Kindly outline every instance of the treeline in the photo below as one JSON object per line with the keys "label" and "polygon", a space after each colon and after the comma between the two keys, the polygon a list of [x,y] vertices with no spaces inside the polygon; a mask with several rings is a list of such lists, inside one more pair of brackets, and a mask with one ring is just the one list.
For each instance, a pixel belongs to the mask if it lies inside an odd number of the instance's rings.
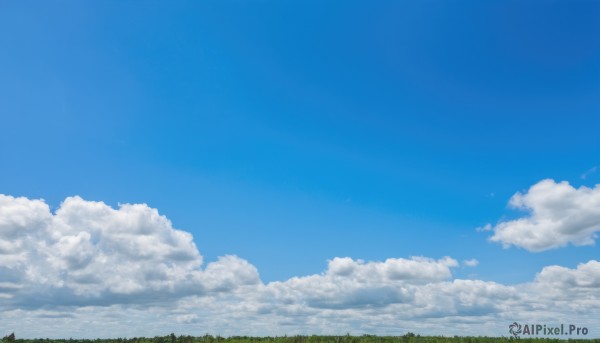
{"label": "treeline", "polygon": [[[8,336],[3,338],[2,343],[502,343],[506,342],[517,343],[513,337],[484,337],[456,336],[452,337],[438,336],[422,336],[409,333],[402,336],[377,336],[373,335],[353,336],[349,335],[341,336],[296,336],[262,337],[240,336],[225,337],[206,335],[197,337],[191,336],[178,336],[174,334],[149,338],[142,337],[107,339],[20,339]],[[576,339],[525,338],[516,340],[520,343],[566,343],[600,343],[600,339]]]}

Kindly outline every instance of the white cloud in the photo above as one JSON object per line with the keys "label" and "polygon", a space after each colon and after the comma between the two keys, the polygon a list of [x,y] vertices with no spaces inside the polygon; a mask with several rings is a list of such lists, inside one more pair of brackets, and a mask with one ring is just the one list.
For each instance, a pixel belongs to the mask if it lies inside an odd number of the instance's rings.
{"label": "white cloud", "polygon": [[478,232],[482,232],[491,231],[492,229],[492,225],[488,223],[489,224],[487,224],[482,227],[480,227],[476,228],[477,233]]}
{"label": "white cloud", "polygon": [[412,257],[411,259],[391,258],[383,262],[367,262],[345,258],[335,258],[329,262],[328,267],[324,274],[293,278],[283,282],[274,282],[268,285],[267,292],[271,298],[278,299],[284,302],[298,302],[313,308],[353,308],[386,306],[393,303],[401,303],[410,301],[414,298],[415,285],[423,285],[434,282],[440,282],[450,279],[452,275],[450,268],[459,265],[456,261],[448,257],[437,260],[420,257]]}
{"label": "white cloud", "polygon": [[480,262],[476,259],[471,259],[463,261],[463,264],[469,267],[474,267],[478,265],[479,263]]}
{"label": "white cloud", "polygon": [[500,222],[492,228],[494,233],[490,241],[502,243],[505,248],[513,245],[530,251],[537,252],[565,246],[570,243],[577,246],[594,244],[600,227],[600,185],[590,188],[583,186],[576,189],[567,182],[556,183],[554,180],[546,179],[532,186],[525,194],[517,193],[511,198],[509,203],[513,208],[528,211],[528,215],[518,219]]}
{"label": "white cloud", "polygon": [[[189,233],[175,229],[167,218],[145,205],[121,205],[117,210],[100,202],[92,202],[76,197],[66,199],[54,214],[43,201],[0,195],[0,298],[3,309],[0,313],[0,322],[20,337],[120,337],[165,335],[169,333],[201,335],[206,333],[226,335],[356,334],[401,334],[410,331],[426,334],[472,334],[507,335],[505,324],[514,321],[550,322],[562,319],[591,327],[600,327],[600,262],[593,260],[572,269],[560,266],[546,266],[528,284],[508,285],[482,280],[463,280],[454,278],[452,272],[459,263],[450,257],[434,259],[424,257],[390,258],[383,261],[363,261],[347,257],[330,259],[324,273],[292,278],[279,282],[262,283],[255,267],[237,256],[224,256],[203,267],[202,258]],[[476,264],[476,259],[464,261],[467,266]]]}
{"label": "white cloud", "polygon": [[0,284],[11,285],[0,288],[0,294],[22,305],[36,306],[40,303],[102,304],[146,302],[150,299],[168,298],[234,288],[238,286],[259,281],[256,269],[245,261],[233,256],[226,256],[208,265],[204,271],[200,269],[202,258],[189,233],[174,229],[166,217],[144,204],[126,204],[114,209],[101,202],[86,201],[78,197],[67,198],[53,215],[43,200],[33,200],[0,195]]}
{"label": "white cloud", "polygon": [[552,289],[564,291],[571,289],[593,289],[600,290],[600,262],[593,260],[586,263],[579,264],[576,269],[571,269],[560,266],[550,266],[543,268],[541,272],[536,276],[536,282],[540,284],[551,286]]}

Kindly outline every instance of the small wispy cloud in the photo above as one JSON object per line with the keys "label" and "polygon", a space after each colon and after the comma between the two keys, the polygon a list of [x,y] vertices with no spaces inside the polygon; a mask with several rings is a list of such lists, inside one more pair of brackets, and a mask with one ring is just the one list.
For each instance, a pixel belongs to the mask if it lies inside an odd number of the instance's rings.
{"label": "small wispy cloud", "polygon": [[477,227],[476,230],[478,232],[482,232],[491,231],[492,229],[492,225],[488,223],[488,224],[485,225],[481,227]]}
{"label": "small wispy cloud", "polygon": [[478,265],[479,263],[479,261],[478,260],[473,258],[474,259],[464,260],[463,263],[464,265],[470,267],[474,267]]}
{"label": "small wispy cloud", "polygon": [[591,175],[597,172],[598,170],[598,166],[594,166],[582,174],[581,174],[580,178],[584,180],[588,178]]}

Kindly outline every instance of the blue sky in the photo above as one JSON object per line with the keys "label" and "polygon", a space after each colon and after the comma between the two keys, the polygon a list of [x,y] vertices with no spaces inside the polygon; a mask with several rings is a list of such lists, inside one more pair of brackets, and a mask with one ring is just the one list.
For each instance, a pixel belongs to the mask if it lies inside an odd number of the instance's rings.
{"label": "blue sky", "polygon": [[453,273],[455,278],[475,278],[509,285],[531,281],[544,266],[557,265],[572,268],[599,256],[595,244],[537,251],[489,242],[490,232],[476,232],[476,228],[527,215],[506,207],[510,198],[547,178],[593,189],[600,176],[600,83],[600,2],[582,1],[388,1],[202,1],[2,2],[0,15],[0,194],[44,200],[54,211],[70,195],[108,204],[145,203],[170,219],[176,228],[190,233],[206,263],[232,253],[254,265],[265,283],[322,272],[335,256],[372,261],[423,255],[437,260],[449,255],[458,261],[478,259],[478,267],[459,266]]}

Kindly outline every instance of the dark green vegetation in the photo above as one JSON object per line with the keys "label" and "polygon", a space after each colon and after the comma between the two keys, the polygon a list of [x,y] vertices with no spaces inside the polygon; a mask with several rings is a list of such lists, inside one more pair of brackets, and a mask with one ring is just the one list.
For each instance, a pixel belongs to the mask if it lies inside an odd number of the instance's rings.
{"label": "dark green vegetation", "polygon": [[[6,343],[45,343],[49,342],[56,343],[499,343],[511,341],[515,341],[515,338],[503,337],[467,337],[422,336],[409,333],[402,336],[376,336],[372,335],[354,336],[347,335],[343,336],[298,336],[264,337],[234,336],[226,338],[218,336],[213,336],[207,335],[198,337],[188,336],[177,336],[173,334],[166,336],[159,336],[151,338],[136,337],[127,339],[123,338],[109,339],[15,339],[14,336],[5,336],[1,342]],[[567,342],[574,343],[580,342],[585,343],[600,343],[600,339],[572,339],[566,340],[542,338],[524,338],[516,340],[520,343],[534,342],[539,343]]]}

